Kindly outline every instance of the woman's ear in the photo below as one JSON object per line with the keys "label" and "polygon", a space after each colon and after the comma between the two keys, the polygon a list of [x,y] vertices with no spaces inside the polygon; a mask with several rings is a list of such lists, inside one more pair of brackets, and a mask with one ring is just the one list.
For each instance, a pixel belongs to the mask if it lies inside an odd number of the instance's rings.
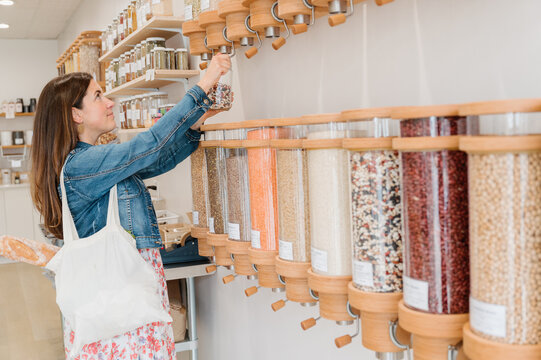
{"label": "woman's ear", "polygon": [[83,111],[75,107],[72,107],[72,117],[75,122],[80,125],[84,124],[83,123],[82,112]]}

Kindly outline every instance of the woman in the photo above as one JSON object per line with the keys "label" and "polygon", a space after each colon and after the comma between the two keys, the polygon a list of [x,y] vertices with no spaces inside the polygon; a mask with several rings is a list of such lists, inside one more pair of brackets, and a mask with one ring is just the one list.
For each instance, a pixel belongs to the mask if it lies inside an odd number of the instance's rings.
{"label": "woman", "polygon": [[[211,62],[205,74],[197,85],[190,89],[182,100],[152,127],[127,143],[94,146],[98,138],[116,127],[113,112],[114,103],[103,96],[101,87],[87,73],[74,73],[58,77],[50,81],[43,89],[38,102],[34,125],[32,160],[32,182],[31,189],[34,202],[42,217],[46,228],[58,238],[62,238],[62,211],[59,181],[61,171],[64,166],[64,182],[69,206],[80,238],[85,238],[95,233],[105,226],[107,214],[109,190],[117,184],[120,221],[123,227],[134,236],[140,254],[157,272],[164,309],[169,312],[169,305],[163,267],[159,251],[161,239],[152,202],[143,180],[169,171],[191,154],[198,146],[200,136],[199,127],[209,117],[217,113],[209,109],[211,102],[206,94],[218,80],[230,67],[229,56],[217,54]],[[84,346],[77,359],[138,359],[167,360],[175,358],[171,323],[152,323],[111,339],[104,340]],[[74,334],[68,322],[64,321],[64,338],[66,358],[73,346]]]}

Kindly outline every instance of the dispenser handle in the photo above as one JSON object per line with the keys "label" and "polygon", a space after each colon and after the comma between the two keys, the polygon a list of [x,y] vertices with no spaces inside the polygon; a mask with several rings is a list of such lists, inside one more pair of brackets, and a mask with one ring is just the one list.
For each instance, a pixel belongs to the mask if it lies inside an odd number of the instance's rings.
{"label": "dispenser handle", "polygon": [[293,34],[297,35],[303,33],[307,31],[308,25],[306,24],[293,24],[295,25],[291,25],[291,30]]}
{"label": "dispenser handle", "polygon": [[286,302],[284,300],[280,300],[272,304],[271,305],[272,310],[275,312],[281,309],[285,306]]}
{"label": "dispenser handle", "polygon": [[331,27],[332,27],[345,23],[346,19],[346,15],[344,14],[336,14],[328,17],[328,22]]}
{"label": "dispenser handle", "polygon": [[230,57],[231,58],[235,56],[236,54],[235,46],[234,42],[230,40],[227,36],[227,27],[226,25],[223,29],[222,34],[224,38],[227,42],[231,43],[232,49],[232,54],[229,55]]}
{"label": "dispenser handle", "polygon": [[222,280],[224,284],[227,284],[231,282],[235,279],[235,275],[231,274],[226,276],[222,279]]}
{"label": "dispenser handle", "polygon": [[288,26],[285,20],[279,17],[276,13],[276,9],[278,5],[278,1],[277,1],[272,5],[271,10],[271,14],[274,19],[278,22],[280,22],[283,24],[285,28],[287,33],[285,37],[280,37],[272,43],[272,47],[276,50],[280,48],[286,43],[286,39],[290,37],[290,31]]}
{"label": "dispenser handle", "polygon": [[208,66],[208,62],[203,62],[199,64],[200,71],[201,70],[205,70]]}
{"label": "dispenser handle", "polygon": [[307,330],[316,325],[316,319],[312,318],[310,318],[301,322],[301,328],[306,331]]}
{"label": "dispenser handle", "polygon": [[261,47],[262,43],[258,32],[254,30],[250,27],[249,22],[251,16],[249,13],[245,19],[245,26],[248,31],[256,35],[258,42],[258,43],[257,47],[253,47],[248,50],[245,52],[245,56],[249,59],[253,57],[253,56],[257,54],[259,48]]}
{"label": "dispenser handle", "polygon": [[337,348],[341,348],[346,345],[350,344],[352,342],[352,338],[351,336],[346,334],[347,335],[344,335],[335,339],[335,344]]}
{"label": "dispenser handle", "polygon": [[375,3],[379,6],[381,6],[392,2],[395,0],[375,0]]}
{"label": "dispenser handle", "polygon": [[245,289],[245,294],[248,298],[256,293],[257,293],[259,287],[257,286],[252,286],[252,287]]}
{"label": "dispenser handle", "polygon": [[216,271],[217,269],[216,265],[210,265],[205,268],[205,269],[207,273],[212,273]]}

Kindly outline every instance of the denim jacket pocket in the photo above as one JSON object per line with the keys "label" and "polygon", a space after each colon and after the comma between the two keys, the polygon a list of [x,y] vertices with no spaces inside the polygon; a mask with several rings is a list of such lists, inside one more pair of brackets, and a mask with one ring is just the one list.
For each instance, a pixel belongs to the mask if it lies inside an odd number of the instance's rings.
{"label": "denim jacket pocket", "polygon": [[136,175],[134,175],[118,183],[118,200],[126,200],[135,198],[141,196],[145,189],[145,186],[142,180]]}

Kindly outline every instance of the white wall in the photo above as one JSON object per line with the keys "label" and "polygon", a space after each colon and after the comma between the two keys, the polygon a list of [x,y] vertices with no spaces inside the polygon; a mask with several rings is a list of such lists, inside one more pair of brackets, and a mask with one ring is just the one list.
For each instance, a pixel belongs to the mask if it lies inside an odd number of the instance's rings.
{"label": "white wall", "polygon": [[[537,97],[541,96],[541,23],[538,18],[541,8],[541,2],[534,0],[398,0],[383,7],[377,7],[372,0],[356,5],[356,12],[345,24],[331,29],[323,17],[305,34],[291,37],[283,48],[276,52],[267,40],[254,58],[247,60],[241,53],[234,59],[235,84],[235,105],[230,112],[218,115],[213,121],[219,122],[339,111],[356,107],[453,103],[504,98]],[[290,303],[278,313],[273,313],[269,304],[284,296],[265,289],[250,299],[245,298],[243,290],[254,283],[241,278],[224,287],[220,278],[229,272],[220,268],[220,274],[197,280],[198,317],[201,360],[258,359],[374,359],[373,353],[363,348],[359,337],[341,351],[335,348],[332,338],[354,331],[352,327],[337,327],[332,322],[323,320],[313,329],[303,333],[298,322],[316,314],[317,308],[304,308]],[[85,0],[64,33],[59,38],[60,53],[81,30],[101,29],[113,19],[126,1]],[[168,197],[169,209],[184,212],[191,208],[189,166],[182,164],[167,176],[162,194]],[[183,94],[182,85],[169,86],[178,98]]]}

